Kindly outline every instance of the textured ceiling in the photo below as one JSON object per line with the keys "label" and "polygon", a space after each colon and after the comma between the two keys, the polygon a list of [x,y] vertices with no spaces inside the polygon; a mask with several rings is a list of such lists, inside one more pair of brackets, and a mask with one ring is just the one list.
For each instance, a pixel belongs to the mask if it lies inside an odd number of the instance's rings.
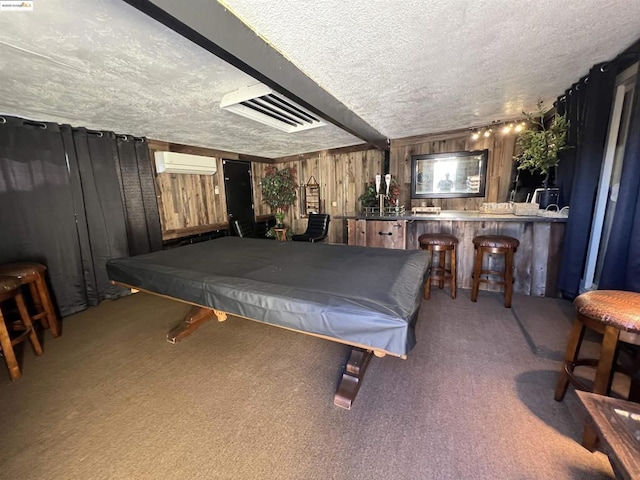
{"label": "textured ceiling", "polygon": [[[330,0],[266,2],[262,0],[225,0],[225,5],[312,79],[385,136],[395,138],[487,124],[495,120],[518,117],[523,109],[531,110],[539,98],[550,102],[597,63],[612,59],[640,36],[640,3],[636,0],[582,1],[458,0],[354,0],[346,3]],[[359,139],[331,125],[295,134],[284,133],[218,109],[223,94],[256,81],[119,0],[36,0],[33,12],[0,12],[0,113],[108,130],[164,140],[269,157],[275,157],[362,143]]]}
{"label": "textured ceiling", "polygon": [[533,110],[538,99],[551,102],[597,63],[612,59],[640,37],[640,1],[636,0],[539,0],[535,1],[515,0],[366,0],[352,1],[316,0],[302,3],[298,0],[267,2],[260,0],[224,0],[231,10],[321,86],[388,138],[395,138],[480,125],[521,116],[522,110]]}
{"label": "textured ceiling", "polygon": [[268,157],[275,157],[361,143],[359,139],[331,125],[309,131],[287,134],[220,109],[219,104],[223,94],[258,82],[120,0],[44,0],[34,2],[34,12],[0,12],[0,112],[36,120],[46,120],[175,142]]}

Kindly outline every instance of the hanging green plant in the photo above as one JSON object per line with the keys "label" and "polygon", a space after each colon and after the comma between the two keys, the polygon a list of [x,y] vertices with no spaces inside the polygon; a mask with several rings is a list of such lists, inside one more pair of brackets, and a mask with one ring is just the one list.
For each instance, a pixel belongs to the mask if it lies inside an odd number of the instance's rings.
{"label": "hanging green plant", "polygon": [[522,151],[515,159],[518,164],[517,169],[522,170],[527,170],[533,173],[539,172],[545,176],[544,185],[547,188],[550,170],[558,165],[559,161],[558,153],[568,148],[567,141],[567,135],[569,124],[566,116],[556,114],[551,121],[545,123],[544,118],[548,112],[543,105],[543,101],[538,101],[536,113],[529,113],[523,112],[529,123],[530,127],[521,132],[516,144]]}
{"label": "hanging green plant", "polygon": [[261,182],[261,187],[263,200],[272,210],[276,214],[279,224],[281,223],[285,212],[295,203],[298,187],[296,180],[296,171],[294,167],[285,167],[279,170],[274,166],[268,166],[265,171],[265,176]]}

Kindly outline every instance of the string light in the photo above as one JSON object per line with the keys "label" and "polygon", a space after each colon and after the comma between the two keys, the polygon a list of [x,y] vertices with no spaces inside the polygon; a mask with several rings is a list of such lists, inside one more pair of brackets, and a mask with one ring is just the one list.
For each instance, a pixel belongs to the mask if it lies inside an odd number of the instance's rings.
{"label": "string light", "polygon": [[497,120],[485,127],[474,127],[470,129],[472,140],[477,140],[481,137],[488,138],[496,131],[500,131],[504,135],[521,132],[526,127],[526,122],[519,120],[513,120],[505,122],[503,121]]}

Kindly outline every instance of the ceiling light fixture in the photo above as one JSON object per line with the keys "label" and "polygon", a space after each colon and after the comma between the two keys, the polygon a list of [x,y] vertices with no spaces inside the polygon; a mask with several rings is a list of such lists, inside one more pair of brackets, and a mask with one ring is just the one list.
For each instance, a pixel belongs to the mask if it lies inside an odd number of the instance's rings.
{"label": "ceiling light fixture", "polygon": [[249,87],[242,88],[224,95],[219,106],[224,109],[253,120],[289,133],[301,131],[326,125],[319,117],[291,100],[260,83]]}

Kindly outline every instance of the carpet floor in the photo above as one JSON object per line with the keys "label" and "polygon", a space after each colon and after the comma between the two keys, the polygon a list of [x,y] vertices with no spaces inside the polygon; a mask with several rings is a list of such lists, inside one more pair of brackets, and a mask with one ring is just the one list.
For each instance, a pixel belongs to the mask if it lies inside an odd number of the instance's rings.
{"label": "carpet floor", "polygon": [[373,358],[351,411],[333,406],[333,395],[350,347],[232,316],[224,323],[210,322],[175,346],[164,341],[167,331],[181,320],[190,306],[144,293],[108,302],[63,320],[63,335],[55,340],[44,331],[44,355],[36,358],[27,345],[22,351],[23,378],[12,384],[3,366],[0,378],[0,478],[16,479],[567,479],[614,478],[606,455],[590,452],[580,446],[582,415],[572,388],[562,403],[553,401],[553,392],[573,314],[570,301],[515,295],[512,309],[503,308],[501,295],[481,291],[478,303],[470,302],[468,290],[461,290],[456,301],[435,288],[429,301],[423,301],[417,328],[418,343],[406,360],[391,357]]}

